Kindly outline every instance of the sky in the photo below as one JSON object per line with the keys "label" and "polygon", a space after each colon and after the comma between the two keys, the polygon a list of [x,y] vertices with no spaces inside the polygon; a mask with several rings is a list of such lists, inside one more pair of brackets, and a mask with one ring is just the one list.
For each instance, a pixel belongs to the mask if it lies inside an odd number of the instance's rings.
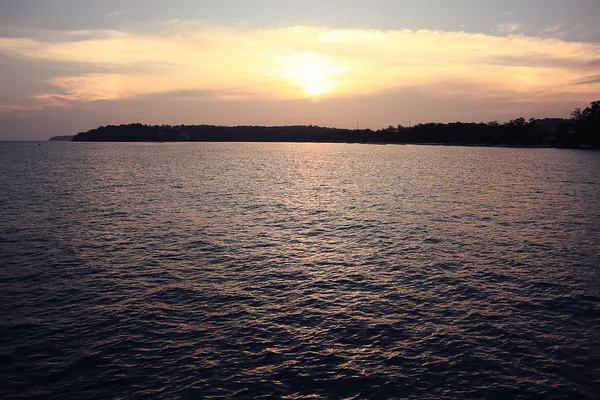
{"label": "sky", "polygon": [[0,140],[43,140],[56,135],[71,135],[103,125],[137,122],[155,124],[278,125],[315,125],[351,128],[359,126],[375,129],[401,124],[433,122],[510,120],[516,118],[568,117],[572,111],[600,98],[600,0],[366,0],[169,0],[0,0]]}

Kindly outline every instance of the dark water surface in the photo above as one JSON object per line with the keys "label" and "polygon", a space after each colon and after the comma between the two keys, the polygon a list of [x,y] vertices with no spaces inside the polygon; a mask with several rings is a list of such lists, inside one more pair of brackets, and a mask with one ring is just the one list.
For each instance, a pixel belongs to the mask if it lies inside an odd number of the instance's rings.
{"label": "dark water surface", "polygon": [[99,398],[308,398],[313,399],[472,398],[600,398],[600,153],[568,150],[307,144],[126,144],[0,143],[0,398],[80,399]]}

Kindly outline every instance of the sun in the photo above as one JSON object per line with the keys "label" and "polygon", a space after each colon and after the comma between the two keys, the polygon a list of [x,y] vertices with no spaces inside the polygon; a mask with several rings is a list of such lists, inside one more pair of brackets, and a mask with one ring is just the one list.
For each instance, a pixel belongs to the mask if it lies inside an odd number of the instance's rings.
{"label": "sun", "polygon": [[340,74],[344,72],[344,68],[338,65],[330,58],[316,53],[300,52],[296,52],[280,59],[280,68],[278,75],[304,94],[305,97],[316,98],[321,97],[334,92],[340,85],[338,78]]}

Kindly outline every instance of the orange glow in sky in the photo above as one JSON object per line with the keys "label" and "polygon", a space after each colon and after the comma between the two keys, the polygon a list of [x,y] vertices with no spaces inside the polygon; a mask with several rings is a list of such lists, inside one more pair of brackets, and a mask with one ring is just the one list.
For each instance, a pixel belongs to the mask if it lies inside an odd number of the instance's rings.
{"label": "orange glow in sky", "polygon": [[[0,135],[20,129],[53,129],[52,134],[65,134],[93,128],[99,125],[134,122],[179,124],[184,123],[236,125],[252,124],[259,125],[312,124],[352,128],[359,119],[362,126],[376,129],[398,123],[503,120],[519,117],[567,117],[570,110],[596,100],[600,89],[597,67],[600,56],[600,43],[520,34],[518,25],[502,28],[511,30],[501,34],[423,29],[340,28],[304,25],[252,28],[188,20],[162,21],[152,28],[136,29],[123,27],[79,30],[16,30],[10,35],[0,37],[0,70],[7,79],[0,96]],[[125,13],[115,13],[110,18],[124,17]]]}

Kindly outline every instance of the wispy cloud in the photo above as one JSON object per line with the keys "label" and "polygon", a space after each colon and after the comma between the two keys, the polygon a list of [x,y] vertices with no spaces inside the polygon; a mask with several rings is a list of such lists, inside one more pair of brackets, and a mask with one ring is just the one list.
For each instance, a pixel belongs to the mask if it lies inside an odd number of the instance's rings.
{"label": "wispy cloud", "polygon": [[600,28],[596,25],[591,25],[583,23],[572,23],[568,21],[563,21],[541,28],[536,34],[541,37],[555,38],[563,40],[579,41],[600,43]]}
{"label": "wispy cloud", "polygon": [[574,82],[574,84],[579,85],[591,85],[600,84],[600,74],[596,74],[598,75],[594,75],[588,76],[582,79],[580,79]]}
{"label": "wispy cloud", "polygon": [[495,33],[504,34],[512,34],[518,31],[522,28],[522,25],[518,23],[500,23],[502,24],[498,24],[494,30]]}
{"label": "wispy cloud", "polygon": [[126,14],[127,12],[123,10],[115,10],[110,12],[105,15],[105,18],[112,18],[122,16]]}

